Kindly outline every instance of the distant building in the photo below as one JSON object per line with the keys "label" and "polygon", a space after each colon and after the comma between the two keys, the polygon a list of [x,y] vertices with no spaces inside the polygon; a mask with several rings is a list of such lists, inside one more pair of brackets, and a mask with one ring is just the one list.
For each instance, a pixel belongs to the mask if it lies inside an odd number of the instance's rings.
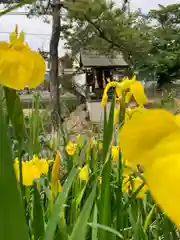
{"label": "distant building", "polygon": [[95,68],[95,69],[99,68],[118,69],[123,69],[127,67],[128,65],[126,61],[124,60],[123,55],[118,53],[119,54],[114,55],[108,54],[101,54],[97,52],[90,52],[85,50],[81,50],[80,55],[80,63],[81,67],[89,68]]}
{"label": "distant building", "polygon": [[[126,62],[121,54],[112,55],[108,54],[100,54],[97,52],[89,52],[85,50],[81,50],[73,64],[74,70],[76,69],[77,73],[73,78],[74,84],[76,88],[81,90],[81,95],[84,88],[84,93],[82,93],[86,96],[87,102],[87,107],[90,116],[90,120],[97,122],[100,121],[103,114],[103,110],[100,105],[101,100],[103,93],[105,87],[108,82],[113,80],[117,81],[121,81],[122,78],[129,67],[128,63]],[[111,99],[113,92],[113,88],[108,92],[109,96],[109,99]]]}
{"label": "distant building", "polygon": [[71,74],[73,73],[73,69],[72,65],[73,67],[73,62],[71,58],[68,54],[63,55],[65,56],[59,58],[59,70],[58,68],[59,76],[60,76],[64,74]]}

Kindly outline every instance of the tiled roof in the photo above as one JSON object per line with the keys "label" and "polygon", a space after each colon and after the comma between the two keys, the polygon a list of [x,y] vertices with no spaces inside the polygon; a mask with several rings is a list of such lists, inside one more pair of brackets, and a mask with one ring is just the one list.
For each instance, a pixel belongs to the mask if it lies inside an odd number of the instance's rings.
{"label": "tiled roof", "polygon": [[115,56],[109,55],[107,54],[106,56],[104,53],[104,55],[97,53],[93,52],[81,51],[80,54],[80,59],[82,66],[87,67],[99,67],[97,66],[106,67],[110,67],[108,66],[117,67],[123,67],[121,66],[127,67],[128,65],[124,59],[122,55],[123,54],[119,54]]}

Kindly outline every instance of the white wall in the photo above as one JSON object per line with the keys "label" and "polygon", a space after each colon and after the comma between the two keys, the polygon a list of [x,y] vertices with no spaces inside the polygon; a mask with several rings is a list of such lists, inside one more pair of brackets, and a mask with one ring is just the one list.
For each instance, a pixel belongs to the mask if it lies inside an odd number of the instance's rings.
{"label": "white wall", "polygon": [[74,83],[78,84],[78,85],[82,86],[86,84],[86,74],[84,73],[81,74],[73,76],[73,79]]}
{"label": "white wall", "polygon": [[[101,102],[87,102],[87,109],[89,113],[90,119],[93,122],[103,122],[104,118],[104,109],[101,105]],[[106,104],[107,112],[107,113],[109,117],[110,105],[111,107],[111,102],[109,102]]]}
{"label": "white wall", "polygon": [[46,67],[46,71],[49,71],[50,70],[49,67],[48,61],[45,61]]}

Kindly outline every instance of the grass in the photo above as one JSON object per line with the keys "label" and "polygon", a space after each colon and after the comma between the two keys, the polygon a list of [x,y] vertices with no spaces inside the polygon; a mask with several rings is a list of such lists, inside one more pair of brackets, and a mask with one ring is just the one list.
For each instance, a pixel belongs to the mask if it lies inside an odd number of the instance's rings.
{"label": "grass", "polygon": [[[45,122],[40,116],[44,114],[44,110],[40,110],[38,101],[35,102],[34,108],[30,111],[31,117],[29,122],[30,132],[30,136],[25,136],[23,115],[29,114],[29,110],[22,110],[19,99],[13,90],[6,89],[7,110],[12,127],[15,129],[15,138],[11,140],[7,134],[8,123],[0,101],[0,114],[1,112],[0,125],[1,129],[0,134],[0,162],[2,170],[0,176],[1,195],[0,206],[0,228],[0,239],[7,240],[85,240],[110,240],[128,239],[135,240],[162,239],[174,240],[179,239],[180,235],[176,227],[159,208],[154,201],[149,191],[145,193],[144,198],[138,198],[138,193],[142,190],[143,185],[134,192],[126,191],[123,188],[123,175],[124,165],[121,158],[121,154],[114,162],[110,147],[117,144],[117,133],[114,128],[113,121],[114,102],[112,102],[111,110],[109,116],[105,113],[103,131],[103,135],[97,133],[95,137],[87,134],[82,136],[74,137],[73,141],[77,144],[75,153],[72,155],[68,155],[65,147],[69,139],[65,136],[65,141],[62,136],[62,132],[58,130],[56,140],[46,139],[42,142],[39,136]],[[48,160],[52,159],[56,151],[59,151],[61,155],[60,164],[57,168],[57,178],[62,185],[62,191],[54,191],[52,185],[52,166],[50,163],[48,174],[41,175],[41,177],[34,180],[33,184],[27,187],[22,184],[22,179],[17,183],[13,166],[13,162],[16,156],[20,159],[31,159],[34,153]],[[80,179],[79,171],[87,163],[89,167],[89,176],[86,181]],[[47,151],[43,156],[42,152],[43,150]],[[22,172],[22,167],[20,163],[20,172]]]}

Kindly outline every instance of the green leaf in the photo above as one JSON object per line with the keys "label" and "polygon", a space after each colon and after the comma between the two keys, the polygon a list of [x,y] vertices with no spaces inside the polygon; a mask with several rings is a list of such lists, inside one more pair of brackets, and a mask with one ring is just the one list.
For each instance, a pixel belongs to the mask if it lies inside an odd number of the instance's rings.
{"label": "green leaf", "polygon": [[88,198],[85,203],[79,216],[74,227],[71,235],[70,240],[84,240],[86,239],[87,223],[88,220],[91,212],[94,201],[96,194],[96,185],[95,185],[92,190]]}
{"label": "green leaf", "polygon": [[76,170],[77,169],[73,168],[70,173],[63,186],[63,191],[60,193],[59,194],[57,199],[54,205],[53,209],[52,214],[49,219],[45,233],[44,240],[53,240],[55,233],[57,225],[60,219],[60,214],[64,204],[65,204],[68,194],[73,182],[76,175]]}
{"label": "green leaf", "polygon": [[125,211],[133,201],[142,189],[144,187],[145,183],[144,181],[137,189],[135,192],[133,192],[131,196],[125,204],[123,208],[124,210]]}
{"label": "green leaf", "polygon": [[104,118],[104,125],[103,142],[103,161],[105,161],[109,148],[110,143],[112,139],[113,132],[114,118],[114,111],[115,101],[115,97],[113,97],[111,104],[109,115],[109,117],[108,121],[106,120],[107,116],[106,109],[105,107]]}
{"label": "green leaf", "polygon": [[123,218],[125,218],[125,214],[123,210],[123,197],[122,188],[123,176],[122,178],[123,167],[121,159],[121,154],[120,152],[119,156],[117,168],[117,179],[116,196],[116,203],[117,207],[116,214],[116,229],[118,230],[122,228],[123,229],[126,224],[126,220],[125,222]]}
{"label": "green leaf", "polygon": [[119,124],[120,128],[123,126],[125,118],[126,107],[125,100],[125,95],[124,95],[121,100],[120,105],[120,110],[118,118],[119,116]]}
{"label": "green leaf", "polygon": [[41,152],[41,147],[39,139],[40,132],[40,128],[44,128],[43,127],[41,123],[41,118],[39,108],[40,110],[40,102],[39,95],[35,95],[33,96],[32,109],[32,114],[29,122],[30,130],[29,142],[31,147],[31,150],[33,154],[39,154],[40,150]]}
{"label": "green leaf", "polygon": [[33,221],[32,223],[34,236],[34,240],[38,240],[42,239],[42,238],[44,234],[44,218],[42,206],[40,195],[40,194],[37,188],[37,184],[35,183],[34,182],[33,191]]}
{"label": "green leaf", "polygon": [[[106,154],[106,147],[107,143],[106,142],[107,130],[108,126],[107,117],[107,110],[105,105],[104,110],[104,118],[103,133],[103,156],[107,155]],[[104,157],[103,160],[104,162]]]}
{"label": "green leaf", "polygon": [[154,204],[149,213],[146,217],[146,218],[144,226],[144,232],[146,232],[151,222],[154,212],[156,208],[156,204]]}
{"label": "green leaf", "polygon": [[6,102],[8,114],[8,116],[11,121],[15,134],[18,140],[21,140],[24,134],[24,117],[21,105],[20,99],[15,90],[14,89],[10,89],[6,87],[4,87]]}
{"label": "green leaf", "polygon": [[76,207],[78,208],[83,198],[87,185],[87,183],[86,183],[78,195],[76,199]]}
{"label": "green leaf", "polygon": [[[93,217],[93,221],[92,225],[95,226],[97,225],[97,212],[98,214],[97,209],[97,205],[95,204],[94,208]],[[97,237],[98,232],[96,227],[93,227],[92,232],[92,240],[98,240],[98,235]]]}
{"label": "green leaf", "polygon": [[64,240],[68,240],[68,232],[65,216],[65,209],[62,209],[62,212],[60,214],[60,218],[58,226],[56,235],[55,240],[60,240],[58,239]]}
{"label": "green leaf", "polygon": [[[102,175],[101,193],[99,201],[99,223],[107,226],[111,224],[111,194],[110,181],[111,165],[111,161],[110,156],[108,160],[105,164],[103,168]],[[100,229],[99,228],[98,235],[98,239],[101,240],[106,240],[110,239],[110,235],[109,232],[105,232],[104,230]]]}
{"label": "green leaf", "polygon": [[144,231],[142,224],[142,215],[141,200],[137,199],[137,200],[132,202],[129,206],[128,210],[130,223],[131,223],[133,234],[133,238],[138,240],[139,239],[147,240],[148,238],[148,237]]}
{"label": "green leaf", "polygon": [[125,239],[123,237],[117,230],[107,226],[99,224],[88,223],[88,225],[92,227],[93,228],[97,229],[98,228],[111,233],[117,236],[118,238],[123,239]]}
{"label": "green leaf", "polygon": [[[104,164],[102,172],[101,197],[100,195],[99,204],[99,220],[100,224],[108,226],[111,222],[111,195],[110,184],[111,166],[110,153],[109,149],[112,138],[113,132],[114,119],[114,115],[115,97],[113,97],[109,114],[109,117],[106,128],[104,131],[103,148],[103,160]],[[110,238],[110,236],[109,232],[105,232],[104,230],[100,229],[98,233],[98,239],[101,240],[105,240]]]}
{"label": "green leaf", "polygon": [[28,231],[25,220],[23,205],[14,170],[13,165],[12,152],[8,135],[8,128],[2,108],[2,102],[0,102],[0,190],[1,194],[0,199],[0,239],[5,240],[28,240],[29,238]]}

